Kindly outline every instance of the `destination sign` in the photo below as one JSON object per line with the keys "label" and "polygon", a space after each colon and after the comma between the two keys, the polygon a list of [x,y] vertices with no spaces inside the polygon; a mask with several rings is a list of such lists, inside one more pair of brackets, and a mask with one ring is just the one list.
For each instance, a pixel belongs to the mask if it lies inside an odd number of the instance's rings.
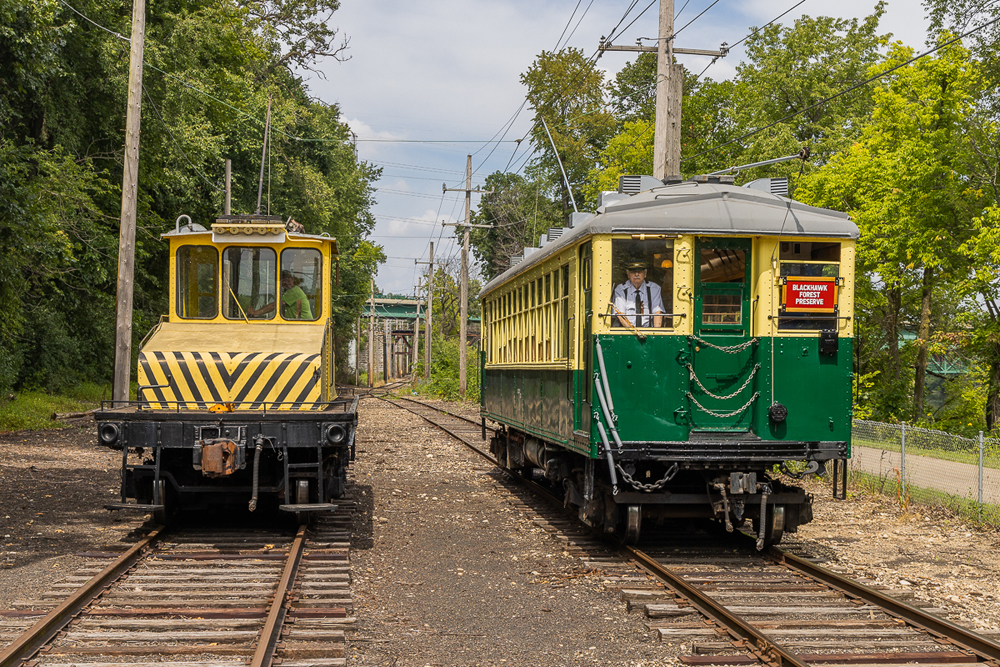
{"label": "destination sign", "polygon": [[835,312],[837,303],[837,278],[829,277],[787,277],[784,282],[782,299],[786,312],[806,312],[829,313]]}

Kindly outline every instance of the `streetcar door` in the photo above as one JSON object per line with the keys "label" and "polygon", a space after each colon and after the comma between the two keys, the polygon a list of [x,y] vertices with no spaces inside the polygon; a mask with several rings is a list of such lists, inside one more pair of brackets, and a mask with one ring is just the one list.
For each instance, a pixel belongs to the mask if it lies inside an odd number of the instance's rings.
{"label": "streetcar door", "polygon": [[690,412],[693,430],[746,432],[750,430],[756,381],[755,348],[751,334],[751,306],[750,287],[751,239],[714,238],[706,237],[697,239],[695,253],[694,323],[690,351],[690,361],[693,373],[689,389]]}

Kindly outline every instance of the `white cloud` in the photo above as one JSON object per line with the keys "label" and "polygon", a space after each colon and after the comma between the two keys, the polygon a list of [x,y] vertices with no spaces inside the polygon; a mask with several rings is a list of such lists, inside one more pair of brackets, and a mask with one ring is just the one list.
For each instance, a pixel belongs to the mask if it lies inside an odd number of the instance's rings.
{"label": "white cloud", "polygon": [[[344,0],[329,22],[351,38],[349,62],[328,62],[323,66],[327,79],[311,79],[312,94],[340,107],[353,131],[361,138],[459,140],[466,144],[431,144],[358,142],[359,155],[364,159],[414,165],[421,169],[393,166],[384,169],[394,175],[378,184],[383,189],[422,193],[438,200],[430,210],[429,199],[383,192],[377,194],[376,216],[452,221],[464,215],[460,194],[450,193],[442,202],[439,177],[451,187],[461,181],[467,153],[474,153],[475,181],[506,166],[514,144],[500,144],[484,164],[493,147],[482,144],[500,130],[523,102],[525,90],[518,79],[541,51],[553,49],[577,2],[571,0],[383,0]],[[724,41],[731,44],[745,36],[751,26],[761,26],[792,6],[796,0],[728,0],[715,6],[678,36],[678,47],[716,49]],[[392,257],[426,256],[429,236],[439,237],[440,227],[380,217],[374,234],[392,237],[376,239]],[[600,37],[609,35],[629,3],[622,0],[595,0],[569,42],[589,55],[595,51]],[[926,22],[920,0],[892,0],[881,27],[916,48],[923,44]],[[876,0],[842,0],[836,3],[809,0],[780,21],[788,26],[803,14],[861,18],[871,13]],[[380,288],[408,293],[416,279],[411,260],[391,260],[378,271]],[[633,45],[638,37],[656,36],[657,14],[655,6],[614,42]],[[707,75],[717,80],[732,77],[743,53],[738,49],[709,69]],[[606,53],[597,64],[611,77],[635,54]],[[531,125],[531,111],[525,108],[505,138],[521,138]],[[712,0],[692,0],[677,21],[678,29],[708,6]],[[434,253],[438,258],[455,252],[451,229],[447,229]],[[709,60],[686,55],[680,60],[699,73]]]}

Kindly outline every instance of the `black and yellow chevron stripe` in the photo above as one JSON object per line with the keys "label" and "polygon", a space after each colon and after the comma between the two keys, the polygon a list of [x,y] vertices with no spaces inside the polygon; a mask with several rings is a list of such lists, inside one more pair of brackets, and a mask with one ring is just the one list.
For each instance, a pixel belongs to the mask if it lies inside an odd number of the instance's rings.
{"label": "black and yellow chevron stripe", "polygon": [[320,354],[248,352],[244,353],[143,351],[139,357],[138,381],[140,385],[167,385],[163,387],[146,389],[141,397],[149,401],[152,409],[172,409],[178,406],[188,409],[205,409],[219,403],[233,403],[236,410],[284,409],[318,409],[321,391]]}

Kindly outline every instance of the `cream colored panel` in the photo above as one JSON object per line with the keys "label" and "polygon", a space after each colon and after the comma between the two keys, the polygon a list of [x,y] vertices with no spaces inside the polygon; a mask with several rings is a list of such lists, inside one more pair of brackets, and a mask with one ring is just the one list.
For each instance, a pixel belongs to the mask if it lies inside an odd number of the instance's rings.
{"label": "cream colored panel", "polygon": [[683,314],[687,316],[675,318],[675,327],[673,332],[677,334],[690,335],[693,330],[693,292],[694,270],[694,236],[682,236],[674,241],[674,301],[673,312],[679,314]]}

